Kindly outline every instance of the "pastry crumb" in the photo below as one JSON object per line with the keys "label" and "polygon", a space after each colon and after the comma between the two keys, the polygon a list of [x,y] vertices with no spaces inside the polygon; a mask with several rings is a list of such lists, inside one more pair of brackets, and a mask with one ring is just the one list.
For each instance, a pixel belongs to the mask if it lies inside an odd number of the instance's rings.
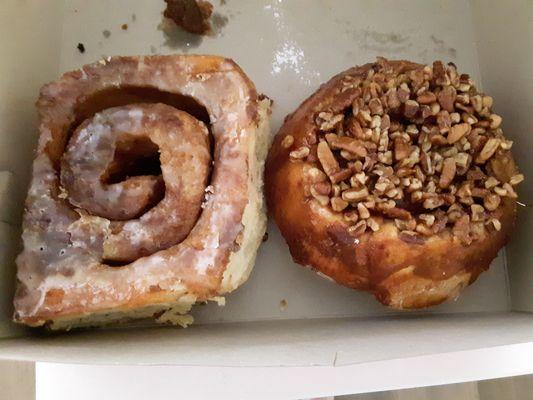
{"label": "pastry crumb", "polygon": [[218,306],[223,307],[221,306],[225,306],[226,302],[226,299],[222,296],[215,296],[210,299],[215,302],[216,302]]}
{"label": "pastry crumb", "polygon": [[78,43],[77,48],[79,52],[83,54],[84,52],[85,54],[85,47],[83,43]]}
{"label": "pastry crumb", "polygon": [[282,299],[280,302],[279,306],[281,311],[283,311],[288,307],[288,303],[286,299]]}
{"label": "pastry crumb", "polygon": [[213,9],[212,4],[207,1],[201,0],[165,0],[167,6],[164,12],[164,17],[171,20],[186,31],[195,34],[204,35],[211,32],[211,27],[208,20],[211,16]]}
{"label": "pastry crumb", "polygon": [[111,32],[110,31],[106,29],[107,30],[103,30],[102,33],[105,38],[109,38],[111,36]]}
{"label": "pastry crumb", "polygon": [[176,312],[172,309],[168,309],[170,310],[165,311],[159,316],[156,318],[156,322],[168,325],[181,326],[182,328],[186,328],[194,322],[194,318],[190,315],[186,314],[179,314],[179,312]]}
{"label": "pastry crumb", "polygon": [[121,29],[123,30],[127,30],[128,28],[128,24],[125,23],[121,25]]}

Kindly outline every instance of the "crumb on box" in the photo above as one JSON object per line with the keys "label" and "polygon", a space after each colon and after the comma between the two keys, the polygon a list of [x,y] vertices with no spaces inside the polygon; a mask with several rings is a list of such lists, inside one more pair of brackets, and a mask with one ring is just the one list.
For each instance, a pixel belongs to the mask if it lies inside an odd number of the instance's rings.
{"label": "crumb on box", "polygon": [[186,31],[195,34],[203,35],[211,32],[211,27],[208,19],[210,18],[213,11],[213,5],[207,1],[203,0],[165,0],[167,5],[162,16],[171,20]]}
{"label": "crumb on box", "polygon": [[128,24],[125,23],[121,25],[121,29],[123,30],[127,30],[128,28]]}
{"label": "crumb on box", "polygon": [[287,300],[286,299],[282,299],[280,302],[279,307],[280,305],[280,310],[283,311],[287,308],[288,304]]}
{"label": "crumb on box", "polygon": [[80,53],[84,53],[85,51],[85,47],[83,43],[78,43],[77,48]]}
{"label": "crumb on box", "polygon": [[106,29],[105,31],[104,29],[102,33],[105,38],[109,38],[111,36],[111,32],[110,31]]}

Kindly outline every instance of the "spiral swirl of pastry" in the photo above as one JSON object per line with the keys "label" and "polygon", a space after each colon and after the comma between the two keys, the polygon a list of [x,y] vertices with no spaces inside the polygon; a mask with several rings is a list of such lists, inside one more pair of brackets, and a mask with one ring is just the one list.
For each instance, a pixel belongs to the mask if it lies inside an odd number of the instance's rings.
{"label": "spiral swirl of pastry", "polygon": [[157,317],[161,320],[184,323],[181,315],[196,301],[221,300],[220,295],[233,290],[247,278],[265,227],[261,196],[262,168],[267,145],[269,101],[259,98],[252,83],[233,61],[213,56],[154,56],[150,57],[116,57],[83,67],[44,87],[37,104],[40,116],[40,137],[24,218],[24,250],[17,260],[19,285],[15,300],[15,320],[33,326],[49,323],[55,328],[79,325],[91,325],[134,317]]}

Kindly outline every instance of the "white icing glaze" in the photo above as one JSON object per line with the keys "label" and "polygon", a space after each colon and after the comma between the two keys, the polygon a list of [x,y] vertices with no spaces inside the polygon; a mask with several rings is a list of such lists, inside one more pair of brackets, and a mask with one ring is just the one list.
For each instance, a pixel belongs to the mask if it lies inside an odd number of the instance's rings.
{"label": "white icing glaze", "polygon": [[[34,164],[34,177],[28,196],[29,211],[25,217],[24,252],[18,257],[19,278],[26,288],[26,295],[19,295],[16,300],[17,319],[36,325],[55,318],[63,323],[65,316],[83,307],[84,312],[99,315],[110,310],[121,310],[140,296],[147,296],[155,286],[173,293],[173,301],[185,303],[214,298],[213,294],[233,289],[235,283],[248,275],[261,235],[254,233],[249,241],[244,238],[245,255],[236,243],[243,231],[243,218],[250,213],[248,227],[254,226],[251,210],[258,212],[261,200],[249,185],[260,185],[261,177],[251,177],[251,168],[259,169],[249,157],[255,157],[255,132],[256,116],[246,114],[256,106],[256,96],[245,76],[228,61],[218,58],[220,71],[201,81],[190,79],[191,74],[197,75],[203,64],[203,56],[161,57],[131,58],[123,64],[120,58],[111,59],[105,67],[95,64],[85,67],[92,86],[79,86],[68,74],[58,82],[43,89],[43,99],[39,104],[42,116],[38,155]],[[178,87],[180,94],[193,97],[206,107],[211,118],[217,157],[211,183],[214,193],[206,200],[204,210],[187,237],[180,243],[119,268],[111,268],[101,263],[106,241],[112,236],[110,223],[102,218],[72,213],[67,203],[56,196],[57,176],[45,149],[48,142],[57,139],[50,131],[66,130],[77,96],[73,96],[78,89],[86,97],[88,89],[95,91],[123,84],[133,86],[155,86],[162,91],[175,92]],[[96,118],[91,134],[83,132],[85,150],[97,148],[98,139],[106,135],[106,124]],[[137,221],[127,221],[122,229],[130,242],[143,241],[143,233],[138,224],[150,213],[146,213]],[[128,131],[156,118],[129,110],[121,129]],[[219,287],[219,277],[226,274],[227,263],[234,265],[232,284]],[[40,214],[53,218],[51,222],[38,222],[47,226],[47,234],[43,236],[35,229]],[[48,302],[47,294],[56,289],[63,291],[63,296],[57,302]],[[115,187],[110,193],[113,203],[122,195]],[[39,257],[39,246],[46,245],[44,257]],[[190,299],[183,296],[194,288]],[[226,140],[228,135],[235,136],[235,140]],[[206,137],[207,131],[204,126],[201,130]],[[62,251],[62,257],[59,261],[57,254]]]}

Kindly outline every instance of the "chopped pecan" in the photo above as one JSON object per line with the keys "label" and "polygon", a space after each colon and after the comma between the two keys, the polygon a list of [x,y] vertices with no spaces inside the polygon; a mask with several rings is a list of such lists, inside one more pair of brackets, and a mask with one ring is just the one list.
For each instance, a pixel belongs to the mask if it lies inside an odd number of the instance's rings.
{"label": "chopped pecan", "polygon": [[444,133],[448,132],[451,127],[452,123],[451,119],[450,114],[447,110],[442,110],[437,113],[437,122],[440,132],[440,133]]}
{"label": "chopped pecan", "polygon": [[432,227],[434,233],[437,234],[444,230],[448,221],[448,217],[444,216],[438,216],[440,217],[436,217],[436,221],[434,223]]}
{"label": "chopped pecan", "polygon": [[281,143],[281,145],[282,147],[287,149],[291,147],[293,145],[294,141],[294,137],[292,135],[288,135],[284,137]]}
{"label": "chopped pecan", "polygon": [[490,125],[489,125],[491,129],[496,129],[501,125],[502,119],[499,115],[495,114],[491,114],[489,118],[490,118]]}
{"label": "chopped pecan", "polygon": [[397,207],[394,207],[390,208],[386,208],[382,210],[383,214],[388,216],[388,217],[397,219],[402,220],[408,220],[412,218],[412,217],[411,213],[404,209]]}
{"label": "chopped pecan", "polygon": [[398,236],[401,240],[409,244],[422,245],[425,243],[425,239],[419,235],[415,232],[413,231],[405,230],[401,232],[400,232]]}
{"label": "chopped pecan", "polygon": [[486,161],[492,157],[498,148],[500,143],[500,139],[496,138],[492,138],[488,139],[480,153],[477,157],[476,159],[476,163],[481,164],[485,163]]}
{"label": "chopped pecan", "polygon": [[440,188],[446,188],[450,185],[454,178],[456,173],[456,163],[454,158],[450,157],[445,159],[444,160],[440,178],[439,183]]}
{"label": "chopped pecan", "polygon": [[496,194],[487,194],[484,199],[484,206],[487,210],[492,211],[496,210],[499,206],[501,201],[500,197]]}
{"label": "chopped pecan", "polygon": [[289,155],[291,159],[296,160],[302,159],[308,156],[310,151],[311,150],[307,147],[303,146],[299,148],[290,152]]}
{"label": "chopped pecan", "polygon": [[360,109],[358,113],[356,115],[357,120],[363,125],[365,125],[369,124],[372,120],[372,118],[369,111]]}
{"label": "chopped pecan", "polygon": [[443,146],[447,144],[448,144],[448,142],[446,138],[443,135],[439,134],[433,134],[435,135],[430,135],[430,143],[436,146]]}
{"label": "chopped pecan", "polygon": [[338,183],[347,179],[353,174],[353,170],[350,168],[345,168],[329,176],[330,180],[334,183]]}
{"label": "chopped pecan", "polygon": [[399,230],[414,230],[416,227],[416,221],[413,219],[404,220],[400,219],[395,219],[394,222],[396,226]]}
{"label": "chopped pecan", "polygon": [[343,137],[338,137],[337,135],[336,139],[331,141],[331,147],[334,149],[340,149],[345,150],[362,158],[367,156],[367,152],[366,148],[361,141],[356,139],[345,136]]}
{"label": "chopped pecan", "polygon": [[405,103],[404,109],[404,113],[405,117],[409,118],[413,118],[418,113],[419,109],[420,108],[418,103],[414,100],[407,100]]}
{"label": "chopped pecan", "polygon": [[419,217],[419,219],[423,221],[429,227],[433,225],[435,221],[435,216],[432,214],[420,214]]}
{"label": "chopped pecan", "polygon": [[488,161],[487,171],[501,182],[509,182],[512,176],[516,174],[516,171],[512,157],[508,152],[504,154],[497,154]]}
{"label": "chopped pecan", "polygon": [[433,80],[434,78],[436,84],[439,85],[448,85],[450,84],[450,80],[443,65],[441,61],[435,61],[433,64]]}
{"label": "chopped pecan", "polygon": [[404,158],[408,157],[411,151],[409,143],[405,139],[401,138],[396,138],[394,141],[394,156],[397,161],[403,160]]}
{"label": "chopped pecan", "polygon": [[388,114],[384,115],[383,114],[381,121],[381,128],[382,130],[386,130],[390,128],[391,124],[390,118]]}
{"label": "chopped pecan", "polygon": [[383,107],[381,102],[380,99],[376,98],[372,98],[369,102],[368,106],[372,115],[382,115],[383,113]]}
{"label": "chopped pecan", "polygon": [[352,210],[343,213],[343,217],[345,221],[354,223],[354,222],[358,221],[359,217],[358,213],[354,210]]}
{"label": "chopped pecan", "polygon": [[433,229],[430,228],[424,224],[418,224],[415,229],[416,232],[425,236],[431,236],[434,234]]}
{"label": "chopped pecan", "polygon": [[434,209],[439,207],[443,205],[444,201],[441,197],[437,196],[433,196],[428,198],[423,202],[423,207],[426,209]]}
{"label": "chopped pecan", "polygon": [[348,120],[347,124],[347,128],[353,137],[360,139],[364,139],[365,136],[362,128],[361,125],[357,119],[351,116]]}
{"label": "chopped pecan", "polygon": [[392,88],[388,90],[387,95],[387,103],[389,108],[394,109],[398,108],[401,104],[401,103],[398,97],[397,89],[396,88]]}
{"label": "chopped pecan", "polygon": [[339,113],[343,112],[345,108],[349,107],[355,99],[359,97],[361,93],[361,89],[357,87],[353,87],[346,90],[340,93],[336,96],[335,100],[331,109],[334,113]]}
{"label": "chopped pecan", "polygon": [[477,198],[483,198],[489,194],[489,192],[488,190],[484,188],[479,188],[475,187],[471,189],[472,197]]}
{"label": "chopped pecan", "polygon": [[342,198],[338,197],[332,197],[331,200],[331,205],[333,210],[338,212],[342,211],[348,206],[348,202],[344,201]]}
{"label": "chopped pecan", "polygon": [[370,212],[369,212],[367,207],[362,203],[358,203],[357,206],[357,210],[361,219],[366,219],[370,217]]}
{"label": "chopped pecan", "polygon": [[517,185],[523,181],[524,179],[524,175],[522,174],[518,174],[514,175],[510,178],[509,183],[513,186]]}
{"label": "chopped pecan", "polygon": [[450,112],[454,112],[455,107],[454,106],[456,98],[456,91],[454,87],[450,86],[446,86],[437,94],[438,101],[442,109]]}
{"label": "chopped pecan", "polygon": [[315,167],[313,167],[306,171],[308,172],[307,173],[308,179],[313,183],[323,182],[327,180],[327,176],[319,169]]}
{"label": "chopped pecan", "polygon": [[472,239],[470,229],[470,218],[468,215],[464,215],[458,219],[455,223],[452,230],[453,233],[459,240],[463,245],[469,245],[472,243]]}
{"label": "chopped pecan", "polygon": [[326,174],[330,177],[337,172],[339,172],[340,168],[339,164],[328,145],[327,142],[319,142],[317,149],[317,155],[322,167]]}
{"label": "chopped pecan", "polygon": [[510,150],[513,144],[513,141],[509,140],[502,140],[501,144],[500,142],[500,147],[504,150]]}
{"label": "chopped pecan", "polygon": [[329,204],[329,196],[327,195],[323,195],[317,192],[315,188],[315,186],[311,186],[310,191],[311,195],[322,205],[325,206]]}
{"label": "chopped pecan", "polygon": [[328,182],[318,182],[313,185],[314,190],[319,194],[322,195],[326,195],[326,196],[330,194],[332,188],[330,183]]}
{"label": "chopped pecan", "polygon": [[342,199],[349,202],[354,202],[362,200],[368,196],[369,194],[368,189],[365,187],[361,188],[357,188],[359,189],[354,188],[348,189],[342,192]]}
{"label": "chopped pecan", "polygon": [[356,237],[360,236],[361,235],[365,232],[367,228],[367,224],[365,220],[358,221],[355,225],[348,227],[347,232]]}
{"label": "chopped pecan", "polygon": [[408,101],[410,96],[410,92],[408,87],[400,87],[397,92],[398,98],[401,103],[404,103]]}
{"label": "chopped pecan", "polygon": [[508,183],[504,183],[503,186],[507,193],[507,197],[509,197],[515,199],[518,197],[512,186]]}
{"label": "chopped pecan", "polygon": [[432,92],[426,91],[419,95],[416,100],[420,104],[428,105],[436,101],[437,99],[436,95]]}
{"label": "chopped pecan", "polygon": [[448,143],[453,144],[457,142],[463,137],[469,133],[471,129],[469,124],[467,123],[462,123],[460,124],[456,124],[451,127],[449,132],[447,138]]}
{"label": "chopped pecan", "polygon": [[498,219],[494,218],[493,218],[489,220],[487,224],[491,227],[496,231],[500,231],[501,229],[501,223]]}
{"label": "chopped pecan", "polygon": [[367,226],[374,232],[376,232],[378,229],[379,231],[379,225],[375,219],[371,217],[367,219]]}
{"label": "chopped pecan", "polygon": [[323,112],[319,113],[318,118],[322,120],[322,121],[319,126],[320,130],[324,131],[328,131],[333,129],[334,128],[343,121],[345,115],[341,114],[333,115],[331,113],[327,112]]}
{"label": "chopped pecan", "polygon": [[490,189],[500,184],[500,182],[495,178],[491,176],[487,178],[484,184],[484,185],[486,189]]}

